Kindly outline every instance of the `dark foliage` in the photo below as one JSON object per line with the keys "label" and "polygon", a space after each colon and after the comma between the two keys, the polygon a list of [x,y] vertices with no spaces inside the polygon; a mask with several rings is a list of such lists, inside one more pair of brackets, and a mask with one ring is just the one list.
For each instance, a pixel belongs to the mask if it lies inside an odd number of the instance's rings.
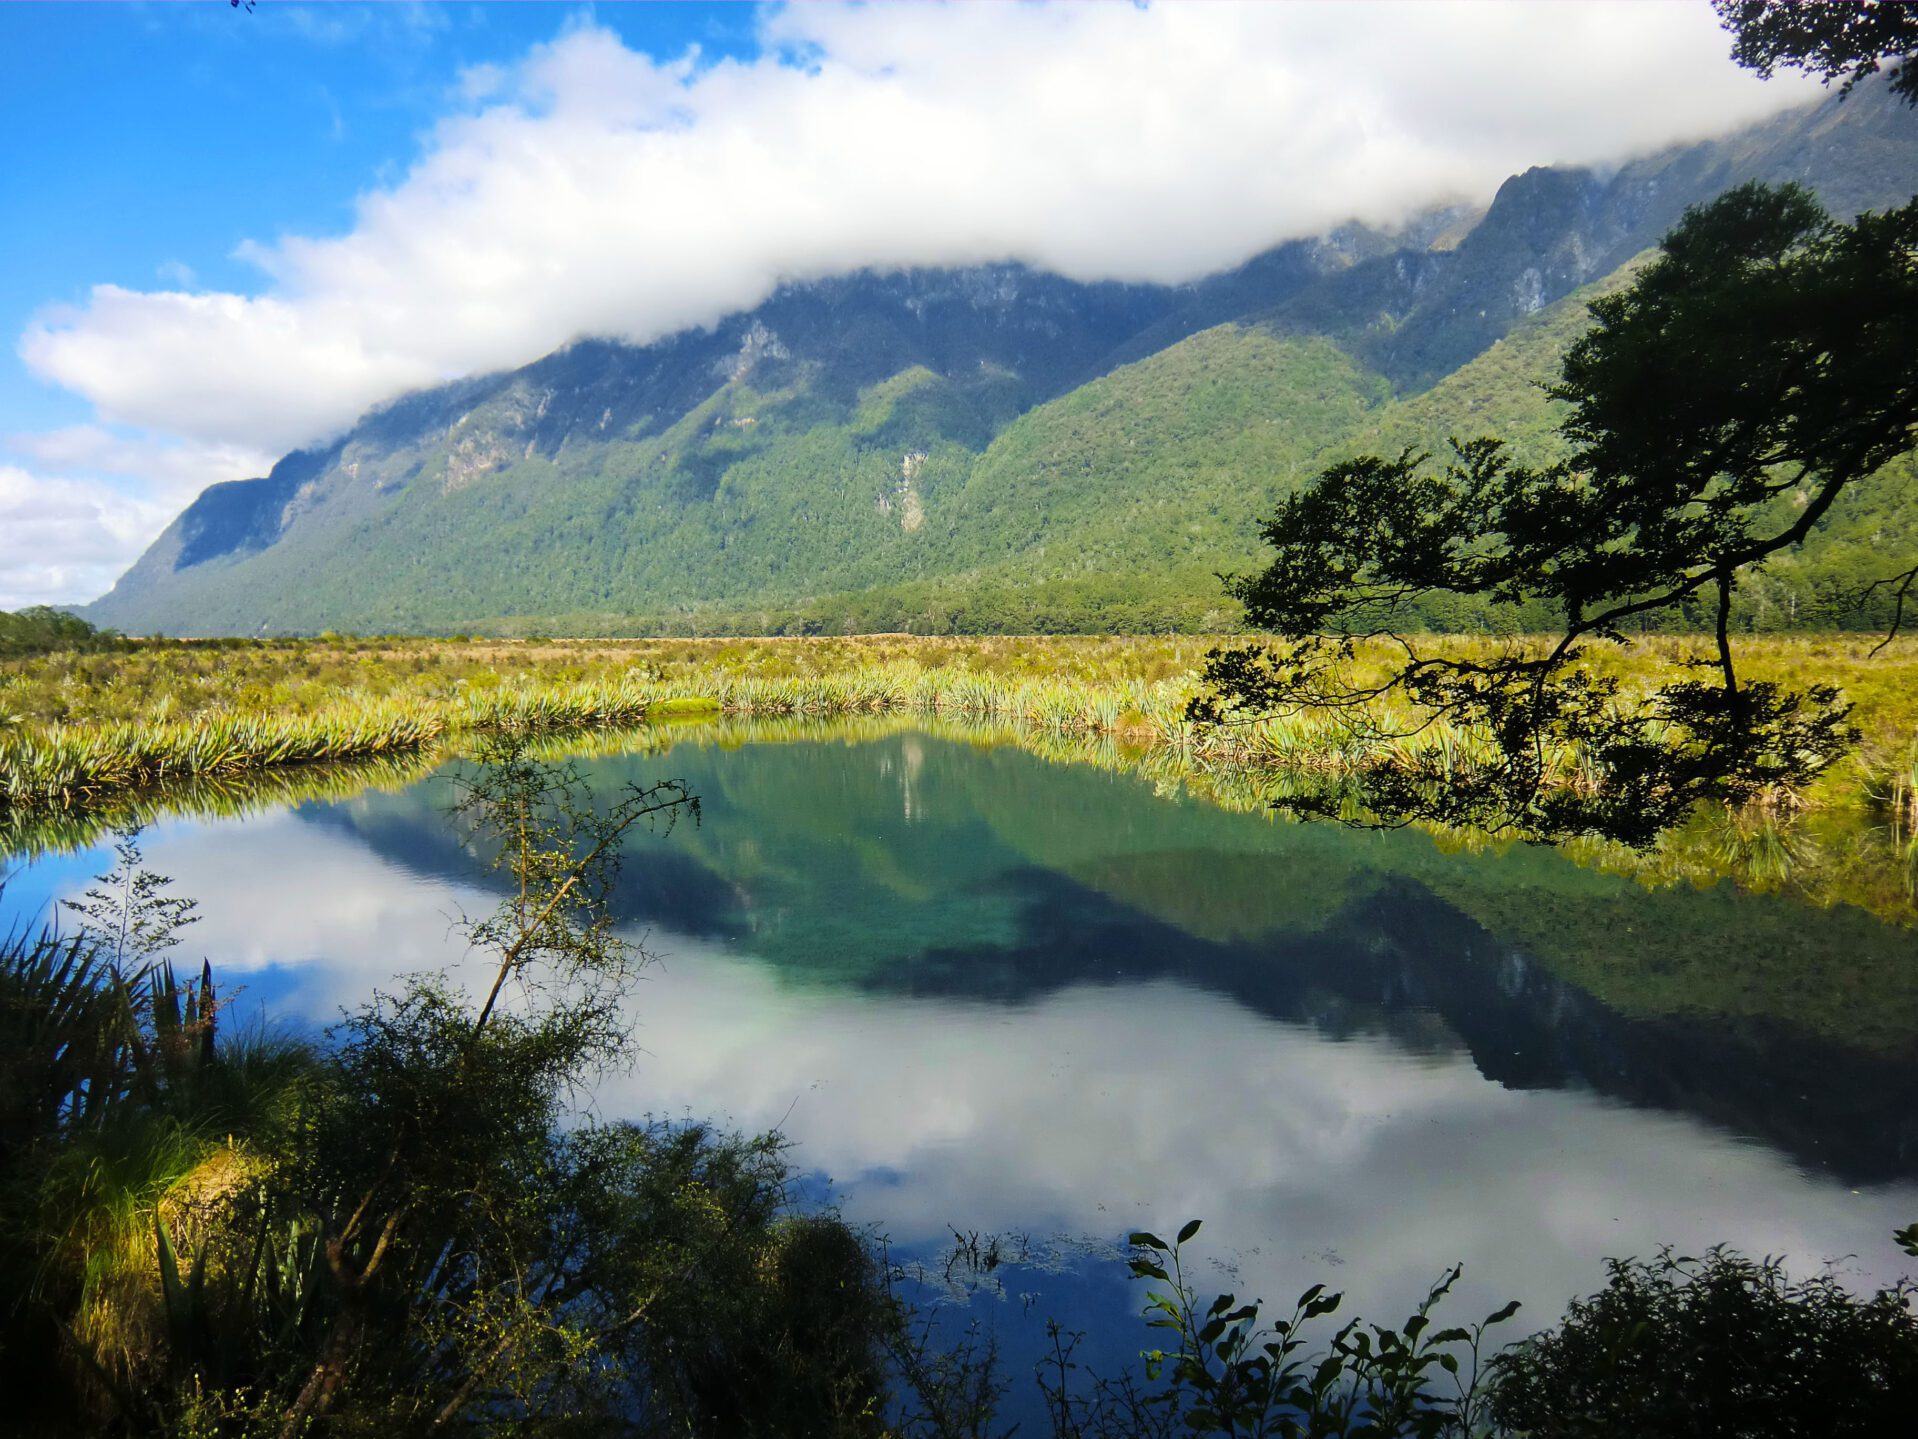
{"label": "dark foliage", "polygon": [[1630,1435],[1638,1439],[1783,1439],[1787,1436],[1881,1436],[1905,1431],[1918,1407],[1918,1325],[1909,1284],[1860,1301],[1829,1276],[1793,1282],[1778,1265],[1714,1248],[1699,1260],[1662,1253],[1656,1261],[1613,1260],[1606,1289],[1571,1306],[1562,1325],[1493,1358],[1493,1414],[1507,1429],[1547,1439],[1580,1439]]}
{"label": "dark foliage", "polygon": [[[1590,831],[1643,845],[1701,800],[1743,801],[1771,785],[1804,783],[1855,739],[1836,694],[1739,683],[1730,640],[1733,595],[1742,578],[1803,542],[1844,491],[1912,447],[1918,404],[1918,204],[1837,224],[1799,187],[1746,185],[1688,213],[1632,287],[1591,304],[1594,328],[1571,348],[1552,396],[1569,404],[1570,461],[1537,469],[1512,462],[1498,439],[1455,442],[1457,460],[1434,474],[1416,452],[1338,463],[1284,504],[1262,530],[1277,555],[1265,571],[1228,582],[1252,623],[1284,637],[1284,650],[1214,652],[1194,718],[1211,723],[1312,704],[1360,713],[1387,695],[1490,734],[1497,758],[1463,767],[1447,754],[1373,770],[1360,788],[1288,796],[1302,811],[1479,824],[1548,838]],[[1581,667],[1590,640],[1619,640],[1650,617],[1703,601],[1718,633],[1712,676],[1636,697]],[[1544,603],[1563,620],[1560,637],[1545,644],[1517,642],[1489,662],[1420,649],[1400,635],[1411,604],[1436,596],[1470,597],[1513,608]],[[1354,638],[1391,635],[1402,654],[1381,682],[1351,680]],[[1569,762],[1584,780],[1553,779]]]}
{"label": "dark foliage", "polygon": [[1918,105],[1918,70],[1909,59],[1918,51],[1918,6],[1894,0],[1713,0],[1715,10],[1736,38],[1732,54],[1738,63],[1768,78],[1781,64],[1819,75],[1827,82],[1843,77],[1845,92],[1880,69],[1882,61],[1895,61],[1887,77],[1891,90]]}
{"label": "dark foliage", "polygon": [[1195,1219],[1185,1224],[1171,1244],[1146,1231],[1130,1235],[1132,1275],[1162,1287],[1148,1291],[1144,1314],[1156,1340],[1143,1355],[1145,1375],[1098,1376],[1083,1372],[1073,1358],[1082,1337],[1052,1325],[1053,1354],[1039,1366],[1039,1381],[1056,1439],[1139,1439],[1176,1435],[1258,1436],[1262,1439],[1439,1439],[1480,1434],[1485,1413],[1481,1358],[1487,1330],[1510,1319],[1520,1306],[1512,1302],[1472,1327],[1435,1328],[1434,1313],[1461,1275],[1457,1266],[1446,1272],[1404,1323],[1396,1327],[1352,1319],[1321,1339],[1314,1330],[1341,1305],[1342,1296],[1316,1284],[1300,1295],[1289,1315],[1272,1317],[1261,1302],[1223,1293],[1204,1304],[1186,1276],[1182,1252],[1202,1227]]}

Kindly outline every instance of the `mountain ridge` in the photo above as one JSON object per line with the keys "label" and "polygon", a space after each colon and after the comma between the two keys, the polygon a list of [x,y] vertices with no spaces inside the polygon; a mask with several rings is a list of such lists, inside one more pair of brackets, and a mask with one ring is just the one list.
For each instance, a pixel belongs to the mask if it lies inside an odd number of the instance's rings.
{"label": "mountain ridge", "polygon": [[[1234,269],[1182,287],[1082,283],[1015,265],[857,273],[783,287],[759,307],[643,347],[586,338],[521,368],[395,398],[330,443],[286,456],[266,477],[209,487],[85,616],[125,630],[207,633],[554,628],[1216,627],[1232,620],[1213,573],[1252,560],[1257,517],[1328,458],[1419,413],[1423,446],[1443,442],[1439,415],[1415,402],[1451,383],[1461,415],[1487,409],[1545,438],[1550,417],[1526,385],[1549,377],[1582,312],[1581,289],[1617,276],[1691,205],[1748,178],[1808,180],[1837,214],[1898,203],[1918,190],[1918,125],[1878,87],[1613,170],[1534,168],[1508,179],[1482,214],[1457,206],[1428,211],[1390,233],[1358,225],[1278,246]],[[1552,344],[1478,363],[1543,316],[1555,324]]]}

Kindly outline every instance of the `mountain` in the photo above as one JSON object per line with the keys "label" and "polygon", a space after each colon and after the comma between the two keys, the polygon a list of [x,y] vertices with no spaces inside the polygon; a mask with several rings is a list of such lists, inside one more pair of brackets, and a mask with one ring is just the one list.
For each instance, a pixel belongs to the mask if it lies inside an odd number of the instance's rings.
{"label": "mountain", "polygon": [[[383,405],[328,445],[288,455],[266,477],[209,487],[85,617],[126,631],[182,633],[541,629],[572,632],[1216,627],[1232,620],[1215,573],[1257,562],[1256,519],[1330,458],[1374,446],[1442,443],[1449,434],[1496,432],[1545,453],[1556,439],[1537,381],[1552,378],[1594,288],[1617,284],[1686,208],[1746,179],[1803,181],[1841,215],[1901,203],[1918,190],[1918,119],[1874,86],[1718,140],[1677,147],[1610,172],[1542,167],[1508,179],[1487,208],[1431,210],[1390,233],[1356,224],[1274,249],[1229,272],[1183,287],[1079,283],[1016,266],[861,273],[785,287],[753,311],[643,347],[586,339],[514,372],[469,379]],[[1899,486],[1880,486],[1796,561],[1775,567],[1763,588],[1768,622],[1846,620],[1845,580],[1887,537],[1910,533]],[[1433,614],[1436,623],[1479,624],[1487,616],[1471,609]]]}

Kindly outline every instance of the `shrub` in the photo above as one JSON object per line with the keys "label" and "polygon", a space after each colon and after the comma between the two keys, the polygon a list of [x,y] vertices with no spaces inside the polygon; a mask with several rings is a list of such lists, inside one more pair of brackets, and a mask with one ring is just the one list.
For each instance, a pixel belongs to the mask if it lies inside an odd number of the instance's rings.
{"label": "shrub", "polygon": [[1562,1325],[1493,1358],[1493,1413],[1503,1428],[1553,1439],[1607,1436],[1764,1439],[1768,1436],[1873,1436],[1904,1432],[1918,1409],[1918,1324],[1910,1305],[1916,1287],[1907,1283],[1860,1300],[1829,1276],[1793,1281],[1775,1260],[1755,1261],[1719,1247],[1696,1259],[1662,1251],[1655,1261],[1611,1260],[1606,1288],[1572,1304]]}

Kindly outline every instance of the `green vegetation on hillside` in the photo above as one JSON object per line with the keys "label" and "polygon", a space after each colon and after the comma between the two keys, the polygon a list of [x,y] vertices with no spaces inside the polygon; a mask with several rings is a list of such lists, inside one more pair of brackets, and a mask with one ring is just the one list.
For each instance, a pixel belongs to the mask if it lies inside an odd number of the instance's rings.
{"label": "green vegetation on hillside", "polygon": [[[505,457],[496,469],[462,469],[501,456],[499,444],[481,445],[467,461],[414,454],[421,475],[390,498],[263,555],[212,563],[173,575],[157,629],[190,633],[470,630],[501,634],[1210,633],[1236,624],[1239,606],[1221,591],[1216,574],[1256,564],[1253,526],[1329,457],[1497,432],[1512,437],[1515,453],[1543,463],[1558,458],[1555,407],[1541,388],[1587,323],[1586,304],[1627,284],[1633,267],[1542,311],[1432,390],[1400,401],[1326,340],[1223,324],[1018,416],[980,450],[968,448],[1007,417],[1001,378],[960,386],[919,367],[870,388],[828,421],[803,385],[771,393],[731,384],[653,442],[570,443],[558,457]],[[1868,588],[1918,534],[1908,460],[1848,494],[1803,552],[1782,557],[1755,578],[1735,622],[1753,631],[1885,625],[1892,599]],[[1545,606],[1507,611],[1457,597],[1425,603],[1418,616],[1436,629],[1509,632],[1550,622]],[[271,596],[255,590],[252,576],[267,564],[286,577]],[[628,543],[635,524],[650,532],[646,544]]]}
{"label": "green vegetation on hillside", "polygon": [[[1247,527],[1323,450],[1363,422],[1385,390],[1328,343],[1221,325],[1012,420],[1011,379],[991,370],[958,382],[917,366],[860,392],[849,406],[830,400],[806,366],[779,390],[732,380],[655,439],[571,442],[556,456],[520,453],[506,436],[517,412],[500,401],[467,414],[450,449],[363,457],[350,445],[341,463],[413,475],[389,496],[365,496],[266,552],[197,566],[171,576],[160,629],[198,633],[280,631],[324,625],[386,632],[521,616],[513,627],[610,633],[707,631],[1218,629],[1233,618],[1213,576],[1221,564],[1250,561]],[[270,596],[249,589],[266,566],[289,580]]]}
{"label": "green vegetation on hillside", "polygon": [[[1918,183],[1909,116],[1874,93],[1631,164],[1614,176],[1540,169],[1515,178],[1458,244],[1289,245],[1187,290],[1076,284],[1014,268],[849,276],[783,290],[756,311],[643,348],[583,341],[520,370],[408,396],[371,414],[336,444],[287,457],[266,479],[210,488],[88,614],[129,632],[307,635],[322,630],[584,634],[1198,632],[1230,628],[1239,614],[1216,577],[1257,563],[1252,528],[1310,475],[1345,455],[1499,433],[1527,463],[1555,461],[1554,412],[1541,391],[1588,322],[1587,303],[1619,289],[1688,201],[1709,199],[1736,178],[1811,178],[1836,214],[1900,203]],[[1892,609],[1881,580],[1915,534],[1908,463],[1854,489],[1805,542],[1755,577],[1733,623],[1758,630],[1882,625]],[[1456,598],[1423,604],[1415,618],[1437,629],[1508,632],[1553,621],[1543,605],[1502,612]]]}

